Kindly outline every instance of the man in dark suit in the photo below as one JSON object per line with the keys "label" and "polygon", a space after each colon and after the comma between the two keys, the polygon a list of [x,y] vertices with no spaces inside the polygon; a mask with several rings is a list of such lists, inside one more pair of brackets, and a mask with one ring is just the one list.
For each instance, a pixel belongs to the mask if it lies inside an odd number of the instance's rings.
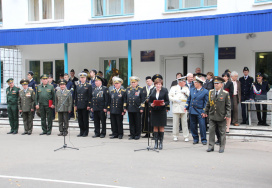
{"label": "man in dark suit", "polygon": [[106,88],[108,83],[107,78],[106,80],[103,76],[103,72],[102,71],[98,71],[98,75],[103,79],[103,86],[106,86]]}
{"label": "man in dark suit", "polygon": [[[248,67],[244,67],[243,72],[244,76],[240,77],[239,79],[241,86],[241,102],[243,102],[250,99],[250,92],[252,85],[253,81],[254,81],[253,77],[249,76],[249,71]],[[241,124],[246,124],[248,119],[246,109],[246,104],[241,103],[242,110],[242,114],[243,122],[242,120]]]}
{"label": "man in dark suit", "polygon": [[73,83],[75,86],[75,82],[79,80],[77,79],[79,78],[75,77],[75,73],[74,69],[71,69],[70,74],[70,79]]}
{"label": "man in dark suit", "polygon": [[230,118],[231,116],[231,107],[229,93],[223,89],[223,85],[224,79],[216,76],[214,79],[215,89],[210,90],[209,95],[209,99],[205,108],[205,112],[202,117],[207,117],[208,115],[210,120],[209,137],[209,146],[207,152],[211,152],[214,151],[215,137],[216,128],[217,130],[218,128],[220,135],[220,146],[219,153],[223,153],[225,148],[226,135],[226,120]]}
{"label": "man in dark suit", "polygon": [[238,121],[238,105],[241,101],[241,85],[239,81],[237,80],[238,76],[238,73],[235,71],[234,70],[231,74],[231,78],[233,85],[233,93],[232,102],[231,119],[233,125],[235,126],[239,126]]}
{"label": "man in dark suit", "polygon": [[199,123],[200,132],[201,136],[201,141],[203,145],[207,145],[206,135],[205,118],[201,117],[204,113],[205,107],[208,100],[208,90],[207,90],[201,86],[203,86],[203,80],[196,76],[195,79],[196,79],[194,83],[194,88],[191,89],[190,94],[190,95],[185,106],[185,110],[189,110],[188,111],[190,115],[190,122],[191,132],[194,140],[193,144],[198,144],[199,140],[198,130],[197,127],[197,123]]}
{"label": "man in dark suit", "polygon": [[187,76],[186,86],[189,88],[190,91],[193,87],[194,89],[194,82],[193,84],[194,77],[192,73],[188,73]]}
{"label": "man in dark suit", "polygon": [[212,72],[208,72],[207,74],[207,78],[204,84],[203,83],[203,87],[209,91],[209,90],[214,89],[214,84],[213,80],[214,74]]}
{"label": "man in dark suit", "polygon": [[183,76],[182,73],[178,72],[176,75],[176,80],[173,81],[170,88],[173,86],[176,86],[178,83],[177,79],[181,78]]}
{"label": "man in dark suit", "polygon": [[34,73],[31,71],[29,71],[27,76],[29,81],[28,87],[33,89],[34,91],[35,93],[36,91],[36,83],[34,79],[33,78]]}

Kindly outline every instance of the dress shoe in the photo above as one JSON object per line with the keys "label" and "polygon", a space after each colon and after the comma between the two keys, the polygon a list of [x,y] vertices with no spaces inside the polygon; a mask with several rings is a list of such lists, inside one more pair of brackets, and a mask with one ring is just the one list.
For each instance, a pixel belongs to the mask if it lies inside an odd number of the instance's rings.
{"label": "dress shoe", "polygon": [[31,135],[33,133],[29,132],[28,135]]}
{"label": "dress shoe", "polygon": [[203,145],[207,145],[207,142],[202,142]]}
{"label": "dress shoe", "polygon": [[257,126],[258,125],[263,125],[263,123],[262,122],[258,122]]}
{"label": "dress shoe", "polygon": [[237,123],[235,123],[234,126],[239,126],[239,124]]}
{"label": "dress shoe", "polygon": [[118,136],[111,136],[110,139],[118,138]]}
{"label": "dress shoe", "polygon": [[78,135],[77,136],[77,137],[81,137],[84,136],[80,134]]}
{"label": "dress shoe", "polygon": [[243,125],[241,124],[246,124],[246,122],[244,121],[239,124]]}
{"label": "dress shoe", "polygon": [[19,131],[15,131],[11,134],[17,134],[18,132]]}
{"label": "dress shoe", "polygon": [[262,123],[263,126],[270,126],[270,125],[266,123]]}
{"label": "dress shoe", "polygon": [[121,139],[123,138],[123,135],[119,135],[118,138]]}
{"label": "dress shoe", "polygon": [[48,132],[47,135],[51,135],[51,132]]}
{"label": "dress shoe", "polygon": [[64,133],[63,136],[67,136],[68,133]]}
{"label": "dress shoe", "polygon": [[174,135],[173,141],[178,141],[178,138],[175,136]]}
{"label": "dress shoe", "polygon": [[222,148],[220,148],[219,151],[219,153],[224,153],[224,149]]}
{"label": "dress shoe", "polygon": [[194,141],[193,143],[194,145],[200,143],[198,141]]}
{"label": "dress shoe", "polygon": [[139,140],[140,138],[140,136],[135,136],[135,140]]}
{"label": "dress shoe", "polygon": [[205,151],[210,152],[214,151],[214,148],[209,148]]}
{"label": "dress shoe", "polygon": [[63,133],[59,133],[58,136],[63,136]]}
{"label": "dress shoe", "polygon": [[100,138],[105,138],[105,136],[106,135],[102,134],[101,133]]}
{"label": "dress shoe", "polygon": [[184,142],[185,140],[185,142],[189,142],[189,138],[185,138]]}
{"label": "dress shoe", "polygon": [[25,135],[29,133],[25,132],[20,135]]}
{"label": "dress shoe", "polygon": [[101,136],[99,135],[96,135],[92,136],[92,138],[96,138]]}
{"label": "dress shoe", "polygon": [[12,131],[11,131],[6,134],[12,134],[14,132]]}
{"label": "dress shoe", "polygon": [[89,135],[87,134],[83,134],[82,137],[87,137]]}
{"label": "dress shoe", "polygon": [[147,138],[151,135],[148,134],[144,134],[146,135],[141,137],[143,138]]}
{"label": "dress shoe", "polygon": [[129,140],[132,140],[136,138],[132,136],[131,136],[130,135]]}
{"label": "dress shoe", "polygon": [[115,136],[113,134],[109,134],[109,136]]}
{"label": "dress shoe", "polygon": [[220,145],[220,143],[218,139],[215,143],[216,145]]}
{"label": "dress shoe", "polygon": [[44,135],[47,134],[43,132],[41,133],[40,134],[40,135]]}

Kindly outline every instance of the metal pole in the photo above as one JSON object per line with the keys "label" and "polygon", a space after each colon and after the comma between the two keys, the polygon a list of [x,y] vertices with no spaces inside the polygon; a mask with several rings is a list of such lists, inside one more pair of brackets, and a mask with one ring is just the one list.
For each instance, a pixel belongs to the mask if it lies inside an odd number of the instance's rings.
{"label": "metal pole", "polygon": [[129,79],[132,75],[132,54],[131,50],[132,50],[131,40],[128,40],[128,85],[130,85],[130,80]]}
{"label": "metal pole", "polygon": [[2,82],[1,78],[2,74],[1,65],[2,67],[1,56],[1,48],[0,51],[0,75],[1,73],[0,78],[0,104],[1,102],[1,94],[2,86]]}
{"label": "metal pole", "polygon": [[64,43],[64,73],[67,73],[68,75],[68,44],[66,43]]}
{"label": "metal pole", "polygon": [[218,61],[219,63],[219,54],[218,47],[219,37],[220,36],[216,35],[214,37],[214,76],[218,76],[219,68]]}

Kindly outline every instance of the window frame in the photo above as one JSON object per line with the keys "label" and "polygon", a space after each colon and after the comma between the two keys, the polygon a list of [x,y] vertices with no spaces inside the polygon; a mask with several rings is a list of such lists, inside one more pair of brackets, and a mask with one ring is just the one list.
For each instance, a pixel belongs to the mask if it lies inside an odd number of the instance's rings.
{"label": "window frame", "polygon": [[[28,13],[27,11],[28,17],[28,22],[50,22],[63,21],[64,19],[65,18],[59,19],[55,19],[55,0],[51,0],[52,8],[51,6],[52,18],[50,19],[43,19],[43,5],[42,1],[44,0],[38,0],[39,2],[39,20],[30,20],[29,17],[29,12],[30,0],[28,0]],[[64,8],[65,8],[65,4],[63,4],[63,11],[65,11]],[[63,3],[65,3],[65,0],[63,0]]]}
{"label": "window frame", "polygon": [[271,2],[272,4],[272,0],[263,0],[257,1],[259,0],[254,0],[255,5],[256,4],[261,3],[267,3]]}
{"label": "window frame", "polygon": [[[113,17],[117,17],[132,16],[134,15],[134,11],[133,9],[133,13],[125,14],[124,11],[124,1],[126,0],[121,0],[121,14],[107,15],[107,10],[106,1],[108,0],[103,0],[103,15],[101,16],[95,16],[95,12],[94,8],[95,8],[94,4],[94,0],[91,0],[91,17],[94,18],[98,18]],[[133,0],[133,5],[135,1],[136,0]]]}
{"label": "window frame", "polygon": [[194,7],[182,8],[183,0],[179,0],[179,8],[177,9],[168,9],[168,0],[165,0],[165,12],[174,12],[179,11],[194,10],[199,10],[203,9],[204,10],[206,9],[217,8],[217,5],[208,6],[204,6],[204,0],[201,0],[201,5],[197,7]]}

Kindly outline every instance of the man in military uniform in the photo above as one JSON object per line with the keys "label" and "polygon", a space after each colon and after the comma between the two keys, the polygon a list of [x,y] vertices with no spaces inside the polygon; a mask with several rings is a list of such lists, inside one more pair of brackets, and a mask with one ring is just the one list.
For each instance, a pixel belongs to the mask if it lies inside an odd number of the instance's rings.
{"label": "man in military uniform", "polygon": [[125,89],[121,89],[121,84],[122,86],[123,80],[120,78],[118,78],[116,77],[113,82],[114,86],[114,90],[113,88],[109,93],[109,103],[108,110],[110,111],[110,115],[112,132],[113,132],[111,138],[110,136],[111,139],[116,138],[122,139],[123,137],[123,117],[125,114],[124,110],[125,98],[126,94]]}
{"label": "man in military uniform", "polygon": [[19,90],[20,90],[18,87],[14,86],[13,78],[9,78],[7,81],[7,82],[9,86],[6,90],[7,100],[8,108],[7,108],[9,119],[9,121],[11,128],[10,132],[6,133],[9,134],[17,134],[18,132],[18,125],[19,127],[18,120],[18,104]]}
{"label": "man in military uniform", "polygon": [[71,91],[67,89],[66,85],[67,83],[67,81],[63,79],[60,79],[58,85],[59,83],[60,88],[61,89],[56,92],[55,102],[56,104],[56,112],[58,112],[58,116],[59,128],[60,134],[59,132],[58,136],[66,136],[68,132],[69,120],[69,114],[72,110],[72,100]]}
{"label": "man in military uniform", "polygon": [[[36,98],[35,105],[36,103],[36,109],[40,109],[41,121],[42,128],[43,132],[39,135],[46,135],[44,134],[50,135],[52,130],[52,109],[56,108],[55,107],[55,95],[54,86],[48,83],[48,76],[47,74],[43,74],[41,77],[42,81],[42,84],[38,85],[37,89]],[[46,120],[46,118],[48,123],[47,125]]]}
{"label": "man in military uniform", "polygon": [[[91,107],[91,111],[94,112],[94,124],[95,128],[94,133],[96,134],[92,137],[94,138],[98,137],[103,138],[106,136],[106,115],[108,104],[108,88],[102,85],[104,81],[100,76],[96,76],[95,79],[95,84],[96,86],[92,93],[92,100]],[[102,125],[102,129],[100,132],[100,121]]]}
{"label": "man in military uniform", "polygon": [[248,119],[246,109],[246,104],[243,104],[242,102],[247,101],[245,100],[250,100],[251,93],[250,95],[250,93],[252,85],[254,80],[253,77],[249,76],[249,71],[248,67],[244,67],[243,72],[244,76],[240,77],[239,79],[241,87],[241,99],[242,116],[242,120],[241,124],[246,124]]}
{"label": "man in military uniform", "polygon": [[75,77],[75,73],[74,69],[71,69],[70,74],[70,79],[73,83],[75,86],[75,82],[79,80],[77,79],[79,78]]}
{"label": "man in military uniform", "polygon": [[210,125],[209,132],[209,144],[207,152],[215,151],[214,150],[215,139],[215,135],[216,127],[219,131],[220,135],[220,146],[219,153],[223,153],[225,148],[226,138],[226,120],[231,117],[231,105],[229,93],[222,88],[223,87],[224,79],[220,77],[216,76],[214,78],[214,87],[215,89],[210,90],[209,93],[209,99],[207,103],[203,117],[209,117],[209,127]]}
{"label": "man in military uniform", "polygon": [[29,71],[27,76],[29,81],[28,88],[32,88],[34,91],[35,93],[36,91],[36,83],[34,79],[33,78],[34,73],[31,71]]}
{"label": "man in military uniform", "polygon": [[[69,76],[66,72],[64,75],[64,80],[67,82],[66,87],[67,90],[70,90],[70,92],[72,96],[72,106],[73,108],[74,94],[74,89],[75,87],[73,82],[69,79]],[[69,114],[69,119],[74,116],[74,111],[72,110]]]}
{"label": "man in military uniform", "polygon": [[142,117],[142,132],[147,134],[142,138],[146,138],[150,137],[150,133],[154,132],[153,131],[153,129],[151,125],[151,115],[150,110],[151,112],[150,106],[148,104],[148,100],[146,100],[153,91],[154,87],[153,82],[150,75],[146,77],[146,84],[148,85],[143,87],[143,92],[145,103],[144,111]]}
{"label": "man in military uniform", "polygon": [[29,82],[30,81],[26,79],[22,79],[20,82],[20,83],[23,87],[23,89],[19,91],[19,97],[18,104],[19,112],[23,113],[22,114],[24,125],[24,127],[25,131],[21,134],[23,135],[27,134],[30,135],[32,134],[33,124],[33,114],[35,107],[35,91],[31,88],[28,86]]}
{"label": "man in military uniform", "polygon": [[192,135],[194,140],[193,144],[198,144],[199,140],[198,130],[197,125],[199,122],[199,127],[200,131],[201,139],[202,144],[205,145],[207,144],[206,135],[206,131],[205,120],[206,119],[201,116],[204,114],[205,107],[208,100],[208,90],[202,87],[204,81],[197,76],[195,78],[194,84],[194,88],[191,88],[190,93],[190,95],[185,106],[186,106],[185,110],[188,110],[190,115],[190,126]]}
{"label": "man in military uniform", "polygon": [[190,94],[189,88],[186,85],[186,77],[182,77],[177,79],[178,83],[178,85],[172,86],[169,93],[169,100],[173,102],[172,110],[173,114],[173,140],[176,141],[178,140],[179,132],[179,124],[181,118],[182,125],[183,135],[185,142],[188,142],[189,140],[189,132],[187,124],[187,112],[184,110],[185,106],[185,105]]}
{"label": "man in military uniform", "polygon": [[80,134],[76,136],[81,137],[87,137],[89,132],[89,111],[91,106],[92,94],[92,86],[86,81],[87,77],[87,73],[83,72],[79,73],[80,81],[76,82],[75,97],[75,110],[79,111],[78,112],[78,121],[80,130]]}
{"label": "man in military uniform", "polygon": [[133,76],[131,78],[130,76],[130,81],[131,85],[126,89],[126,100],[125,112],[128,111],[129,120],[130,134],[130,140],[133,139],[137,140],[140,139],[141,131],[141,113],[143,113],[144,106],[143,101],[144,103],[144,97],[142,89],[144,89],[138,85],[139,80],[141,79],[137,78],[139,77]]}

